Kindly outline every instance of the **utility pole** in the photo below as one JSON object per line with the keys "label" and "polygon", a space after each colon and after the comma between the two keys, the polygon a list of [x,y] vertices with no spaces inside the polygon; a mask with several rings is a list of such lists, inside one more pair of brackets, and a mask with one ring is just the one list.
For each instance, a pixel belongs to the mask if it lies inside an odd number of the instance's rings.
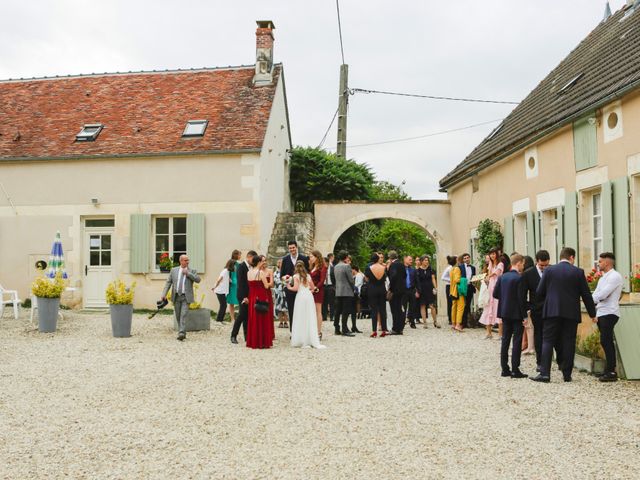
{"label": "utility pole", "polygon": [[348,100],[349,93],[348,88],[348,64],[342,64],[340,68],[340,81],[338,115],[337,146],[337,157],[339,158],[346,159],[347,131],[347,122]]}

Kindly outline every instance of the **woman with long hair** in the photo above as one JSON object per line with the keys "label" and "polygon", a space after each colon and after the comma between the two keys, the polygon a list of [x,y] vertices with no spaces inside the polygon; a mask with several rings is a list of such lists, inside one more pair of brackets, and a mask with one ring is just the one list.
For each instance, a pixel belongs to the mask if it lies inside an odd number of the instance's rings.
{"label": "woman with long hair", "polygon": [[[534,326],[530,315],[528,315],[526,319],[524,324],[525,328],[525,334],[523,335],[522,348],[522,354],[528,355],[535,354]],[[528,255],[524,257],[524,263],[523,272],[531,268],[535,265],[532,257]]]}
{"label": "woman with long hair", "polygon": [[230,275],[235,269],[235,261],[231,259],[226,262],[224,269],[221,272],[213,289],[219,302],[219,310],[217,316],[216,321],[222,323],[226,314],[227,304],[227,295],[229,294],[230,284]]}
{"label": "woman with long hair", "polygon": [[292,320],[291,343],[292,347],[302,347],[325,348],[320,342],[317,327],[317,313],[312,291],[315,290],[315,286],[302,261],[296,262],[293,278],[293,285],[287,284],[286,288],[297,293],[295,298],[294,313]]}
{"label": "woman with long hair", "polygon": [[281,277],[282,259],[280,258],[277,262],[277,266],[273,276],[274,286],[273,290],[274,296],[274,304],[275,316],[278,318],[279,322],[278,328],[288,328],[288,308],[284,288],[284,283]]}
{"label": "woman with long hair", "polygon": [[437,322],[436,307],[436,297],[437,285],[436,276],[430,265],[430,259],[428,255],[423,255],[418,259],[416,267],[416,281],[417,295],[420,306],[420,312],[424,328],[427,328],[427,309],[430,310],[432,320],[435,328],[441,328]]}
{"label": "woman with long hair", "polygon": [[313,291],[312,290],[316,310],[318,335],[321,340],[322,338],[322,306],[324,299],[324,285],[326,278],[328,269],[324,262],[324,258],[319,250],[313,250],[309,256],[310,277],[315,287]]}
{"label": "woman with long hair", "polygon": [[248,315],[247,336],[246,345],[250,348],[257,349],[270,348],[273,344],[275,333],[273,322],[273,303],[271,289],[273,285],[272,280],[273,276],[266,267],[266,259],[264,255],[257,255],[252,259],[251,268],[247,275],[249,286],[249,296]]}
{"label": "woman with long hair", "polygon": [[380,337],[385,337],[387,334],[387,320],[386,299],[387,289],[386,287],[387,275],[386,267],[383,254],[373,253],[370,259],[370,263],[365,270],[364,274],[368,282],[368,302],[371,314],[372,330],[370,337],[374,338],[378,336],[377,330],[379,323],[381,331]]}
{"label": "woman with long hair", "polygon": [[239,305],[239,302],[237,296],[237,275],[236,273],[238,265],[242,262],[240,262],[242,251],[235,249],[231,255],[231,259],[234,263],[234,270],[230,272],[229,292],[226,299],[227,304],[230,316],[231,323],[233,324],[235,320],[235,307]]}
{"label": "woman with long hair", "polygon": [[502,275],[505,270],[505,265],[500,259],[500,249],[494,248],[489,251],[489,261],[487,269],[488,276],[484,280],[488,286],[488,303],[484,309],[479,322],[485,326],[487,333],[484,339],[489,339],[493,338],[492,331],[493,325],[498,325],[500,338],[502,333],[502,322],[498,315],[498,300],[493,297],[493,292],[498,279]]}

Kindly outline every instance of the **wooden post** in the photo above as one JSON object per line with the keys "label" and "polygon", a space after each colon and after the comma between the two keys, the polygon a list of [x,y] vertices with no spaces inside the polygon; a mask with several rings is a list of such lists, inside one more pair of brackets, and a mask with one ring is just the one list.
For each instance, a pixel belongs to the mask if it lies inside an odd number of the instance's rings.
{"label": "wooden post", "polygon": [[342,64],[340,68],[340,83],[339,96],[338,119],[337,142],[337,157],[339,158],[346,159],[347,129],[348,93],[348,64]]}

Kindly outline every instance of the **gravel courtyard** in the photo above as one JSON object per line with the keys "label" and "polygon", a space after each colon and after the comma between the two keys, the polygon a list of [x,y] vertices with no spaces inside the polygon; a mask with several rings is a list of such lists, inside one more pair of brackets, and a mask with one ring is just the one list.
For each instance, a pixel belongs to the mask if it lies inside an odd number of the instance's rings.
{"label": "gravel courtyard", "polygon": [[[29,323],[27,310],[18,321],[4,315],[0,327],[0,478],[221,478],[266,479],[519,478],[640,478],[640,383],[628,382],[602,385],[586,374],[576,373],[572,384],[565,384],[556,370],[550,385],[499,377],[498,340],[483,340],[480,329],[455,335],[448,329],[407,329],[404,337],[368,338],[369,320],[359,322],[365,333],[354,338],[334,337],[325,321],[325,350],[295,349],[288,347],[288,330],[278,329],[275,348],[257,352],[228,343],[230,325],[212,325],[211,332],[191,333],[183,344],[175,340],[171,317],[135,315],[132,338],[112,339],[108,314],[66,312],[55,334],[41,334]],[[533,359],[525,357],[524,373],[533,373]]]}

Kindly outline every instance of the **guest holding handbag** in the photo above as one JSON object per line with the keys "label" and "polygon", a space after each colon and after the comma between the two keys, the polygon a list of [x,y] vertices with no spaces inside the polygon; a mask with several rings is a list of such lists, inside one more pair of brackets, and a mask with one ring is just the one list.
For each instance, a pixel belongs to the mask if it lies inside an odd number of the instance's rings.
{"label": "guest holding handbag", "polygon": [[252,260],[250,269],[247,275],[249,287],[247,338],[246,343],[247,347],[257,349],[270,348],[273,344],[275,336],[273,312],[273,303],[271,289],[273,286],[273,275],[266,267],[266,260],[264,256],[260,255],[256,255]]}

